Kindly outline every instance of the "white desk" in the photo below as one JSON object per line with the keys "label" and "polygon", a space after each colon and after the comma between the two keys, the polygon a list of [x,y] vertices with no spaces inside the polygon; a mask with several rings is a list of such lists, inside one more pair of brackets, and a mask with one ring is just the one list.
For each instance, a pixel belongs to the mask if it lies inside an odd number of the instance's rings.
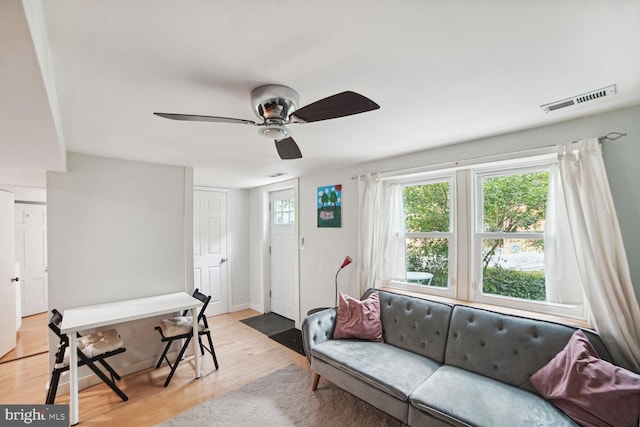
{"label": "white desk", "polygon": [[79,421],[78,396],[78,365],[76,333],[80,331],[170,313],[176,312],[188,309],[192,310],[193,326],[193,351],[195,358],[196,378],[200,378],[200,360],[198,346],[198,317],[197,309],[203,305],[201,301],[184,292],[134,299],[102,304],[65,309],[60,327],[61,332],[67,334],[69,339],[70,369],[70,411],[71,425],[76,425]]}

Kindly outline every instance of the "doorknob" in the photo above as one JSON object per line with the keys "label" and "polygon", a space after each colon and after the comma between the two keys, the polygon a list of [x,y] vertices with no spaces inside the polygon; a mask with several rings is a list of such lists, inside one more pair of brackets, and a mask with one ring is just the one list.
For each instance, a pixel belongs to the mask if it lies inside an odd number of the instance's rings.
{"label": "doorknob", "polygon": [[19,282],[20,278],[19,280],[19,277],[14,277],[16,278],[12,278],[11,281],[14,282]]}
{"label": "doorknob", "polygon": [[225,258],[221,258],[220,261],[220,265],[227,261],[227,259]]}

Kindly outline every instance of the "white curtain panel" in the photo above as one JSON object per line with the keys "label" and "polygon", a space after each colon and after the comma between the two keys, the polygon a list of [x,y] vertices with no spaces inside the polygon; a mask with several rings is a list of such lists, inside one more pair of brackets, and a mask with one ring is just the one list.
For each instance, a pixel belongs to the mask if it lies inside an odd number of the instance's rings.
{"label": "white curtain panel", "polygon": [[[569,220],[564,200],[558,165],[554,165],[550,168],[549,179],[549,192],[548,196],[544,240],[545,265],[544,269],[546,294],[547,301],[560,304],[583,305],[584,295],[582,281],[575,250],[573,245]],[[586,313],[588,318],[591,313]]]}
{"label": "white curtain panel", "polygon": [[[567,214],[559,223],[568,226],[582,285],[597,329],[607,344],[616,361],[628,368],[640,373],[640,311],[631,281],[630,273],[599,143],[597,138],[577,142],[558,145],[558,162],[557,177],[559,185],[552,195],[555,199],[549,206],[565,207],[556,209],[552,214],[556,217]],[[562,254],[570,252],[571,247],[556,248],[556,260],[560,266],[565,266],[565,260],[561,258]]]}
{"label": "white curtain panel", "polygon": [[381,191],[382,185],[377,174],[369,174],[358,177],[358,207],[359,211],[358,226],[358,237],[357,278],[360,294],[364,293],[366,289],[375,287],[375,272],[377,271],[379,260],[378,240],[379,230],[376,218],[377,214],[380,210],[381,200]]}
{"label": "white curtain panel", "polygon": [[395,279],[406,280],[406,259],[405,252],[406,248],[405,229],[405,222],[403,206],[403,187],[399,184],[387,184],[383,186],[384,193],[383,197],[384,213],[378,219],[381,232],[382,258],[379,267],[379,272],[378,277],[382,279]]}

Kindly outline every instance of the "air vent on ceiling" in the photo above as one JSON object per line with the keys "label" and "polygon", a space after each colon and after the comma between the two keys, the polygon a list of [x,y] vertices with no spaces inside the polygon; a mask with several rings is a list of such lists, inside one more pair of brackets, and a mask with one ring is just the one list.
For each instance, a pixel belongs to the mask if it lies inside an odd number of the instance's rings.
{"label": "air vent on ceiling", "polygon": [[287,174],[283,172],[276,172],[274,173],[273,173],[266,175],[266,177],[273,178],[279,177]]}
{"label": "air vent on ceiling", "polygon": [[607,87],[582,94],[573,97],[539,106],[547,113],[572,106],[597,99],[607,96],[612,95],[616,93],[616,85],[612,85]]}

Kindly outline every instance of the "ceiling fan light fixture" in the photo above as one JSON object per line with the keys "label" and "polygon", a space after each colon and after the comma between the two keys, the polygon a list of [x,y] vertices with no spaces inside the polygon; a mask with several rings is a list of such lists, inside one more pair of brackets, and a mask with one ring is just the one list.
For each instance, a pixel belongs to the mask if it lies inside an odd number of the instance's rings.
{"label": "ceiling fan light fixture", "polygon": [[343,117],[375,110],[381,108],[378,104],[360,94],[350,91],[345,91],[319,100],[298,109],[299,101],[299,96],[296,91],[286,86],[271,84],[257,87],[251,93],[252,103],[256,114],[262,121],[257,123],[251,120],[216,116],[164,113],[154,112],[157,116],[174,120],[212,122],[250,125],[258,127],[258,132],[261,136],[274,140],[277,152],[281,159],[286,160],[302,158],[302,154],[296,142],[292,137],[292,132],[285,126],[293,123],[302,124]]}
{"label": "ceiling fan light fixture", "polygon": [[289,137],[293,134],[289,129],[283,126],[279,125],[267,125],[258,129],[258,133],[264,137],[271,139],[276,140],[284,139]]}

